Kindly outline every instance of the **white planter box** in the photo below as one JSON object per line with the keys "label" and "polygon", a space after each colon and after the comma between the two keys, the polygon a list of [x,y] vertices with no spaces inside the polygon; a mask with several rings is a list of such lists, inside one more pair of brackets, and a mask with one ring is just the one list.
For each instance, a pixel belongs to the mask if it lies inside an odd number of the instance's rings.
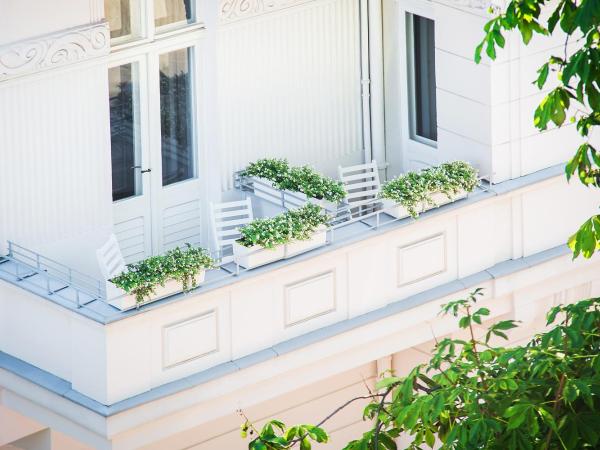
{"label": "white planter box", "polygon": [[285,245],[285,258],[289,258],[325,245],[326,245],[327,230],[325,226],[320,226],[310,239],[304,240],[297,240],[289,243]]}
{"label": "white planter box", "polygon": [[384,199],[381,199],[383,206],[384,212],[389,215],[397,219],[402,219],[410,216],[410,214],[406,208],[390,199]]}
{"label": "white planter box", "polygon": [[[145,298],[143,302],[137,303],[135,295],[127,293],[119,288],[114,287],[124,295],[109,300],[109,304],[117,308],[122,311],[126,311],[173,295],[182,292],[182,287],[181,282],[174,280],[168,280],[164,286],[157,286],[155,289],[155,293],[151,295],[149,299]],[[202,270],[197,274],[196,278],[197,286],[204,282],[206,271]]]}
{"label": "white planter box", "polygon": [[251,177],[253,183],[254,193],[257,197],[262,198],[270,202],[280,205],[282,204],[282,197],[280,189],[275,188],[272,181],[263,178],[257,177]]}
{"label": "white planter box", "polygon": [[303,206],[307,203],[312,203],[320,206],[328,211],[337,211],[337,204],[323,199],[308,198],[304,193],[285,190],[281,191],[275,187],[272,181],[258,177],[252,177],[255,196],[284,207],[288,209],[299,208]]}
{"label": "white planter box", "polygon": [[[383,198],[382,201],[385,213],[390,215],[398,219],[409,217],[410,215],[407,209],[403,206],[396,203],[392,200]],[[467,191],[461,191],[456,194],[452,195],[452,199],[449,199],[444,193],[436,192],[431,195],[432,200],[438,207],[467,197]],[[416,210],[421,213],[436,207],[428,204],[422,204]]]}
{"label": "white planter box", "polygon": [[[444,193],[438,192],[432,193],[431,197],[434,203],[440,206],[447,204],[466,197],[468,193],[465,191],[461,191],[451,196],[453,198],[449,199]],[[436,206],[428,206],[427,209],[430,209]]]}
{"label": "white planter box", "polygon": [[250,269],[274,262],[284,258],[285,254],[285,245],[281,245],[271,249],[266,249],[260,246],[256,245],[252,247],[245,247],[234,241],[233,246],[234,261],[241,266],[245,268]]}

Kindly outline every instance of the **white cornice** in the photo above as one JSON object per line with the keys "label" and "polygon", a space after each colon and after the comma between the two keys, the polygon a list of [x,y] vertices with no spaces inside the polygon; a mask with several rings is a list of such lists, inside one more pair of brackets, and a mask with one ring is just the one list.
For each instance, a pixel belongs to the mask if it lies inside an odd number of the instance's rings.
{"label": "white cornice", "polygon": [[73,28],[26,41],[22,41],[11,44],[0,46],[0,82],[15,77],[69,64],[75,63],[108,54],[110,50],[110,36],[108,24],[104,21],[93,24]]}
{"label": "white cornice", "polygon": [[247,18],[270,12],[281,10],[289,7],[307,3],[314,0],[220,0],[219,7],[219,22],[225,23]]}

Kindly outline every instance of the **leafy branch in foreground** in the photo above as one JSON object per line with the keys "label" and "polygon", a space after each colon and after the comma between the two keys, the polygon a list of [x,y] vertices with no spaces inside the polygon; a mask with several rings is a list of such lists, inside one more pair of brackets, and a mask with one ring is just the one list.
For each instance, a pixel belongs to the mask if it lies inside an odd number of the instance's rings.
{"label": "leafy branch in foreground", "polygon": [[[546,86],[550,73],[555,73],[557,84],[547,94],[534,113],[534,125],[541,130],[546,130],[551,122],[560,127],[566,122],[568,114],[573,114],[570,118],[585,141],[578,148],[566,167],[566,175],[569,180],[575,174],[585,186],[600,188],[600,153],[589,141],[593,129],[600,124],[600,0],[563,0],[552,2],[545,0],[511,0],[503,12],[498,14],[485,25],[485,37],[475,50],[475,62],[480,62],[483,49],[491,59],[496,59],[496,47],[505,47],[505,38],[501,32],[518,29],[525,44],[530,42],[534,34],[547,35],[557,34],[562,30],[566,37],[562,55],[551,55],[538,71],[538,77],[533,83],[541,90]],[[596,250],[600,250],[600,215],[596,215],[584,223],[568,242],[575,257],[582,255],[586,258],[591,257]]]}
{"label": "leafy branch in foreground", "polygon": [[[376,392],[358,398],[370,400],[364,411],[364,419],[373,422],[373,427],[360,438],[347,444],[344,450],[397,449],[396,438],[410,439],[407,449],[435,448],[450,449],[576,449],[599,448],[600,438],[600,299],[585,300],[575,304],[551,308],[547,316],[549,331],[536,335],[527,345],[509,348],[493,344],[497,341],[508,338],[506,331],[519,326],[515,320],[503,320],[489,326],[486,332],[478,332],[492,312],[487,308],[476,304],[482,293],[478,288],[466,298],[444,304],[441,314],[456,316],[466,338],[444,338],[437,342],[430,362],[415,367],[406,377],[386,376],[375,385]],[[252,430],[249,450],[282,450],[296,447],[306,450],[315,442],[325,443],[329,437],[322,427],[326,421],[356,399],[352,399],[315,426],[302,425],[289,428],[280,421],[270,421],[260,430],[255,429],[246,418],[242,432]]]}

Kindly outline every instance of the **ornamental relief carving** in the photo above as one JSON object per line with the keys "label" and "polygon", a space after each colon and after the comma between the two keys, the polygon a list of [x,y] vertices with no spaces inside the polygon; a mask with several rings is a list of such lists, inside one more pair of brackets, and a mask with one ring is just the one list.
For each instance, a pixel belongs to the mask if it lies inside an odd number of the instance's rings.
{"label": "ornamental relief carving", "polygon": [[30,40],[4,46],[0,46],[0,81],[17,76],[77,62],[108,54],[110,47],[110,36],[107,22],[102,22],[95,24],[72,29]]}
{"label": "ornamental relief carving", "polygon": [[308,2],[314,0],[220,0],[219,13],[219,18],[221,23],[238,20],[278,10]]}

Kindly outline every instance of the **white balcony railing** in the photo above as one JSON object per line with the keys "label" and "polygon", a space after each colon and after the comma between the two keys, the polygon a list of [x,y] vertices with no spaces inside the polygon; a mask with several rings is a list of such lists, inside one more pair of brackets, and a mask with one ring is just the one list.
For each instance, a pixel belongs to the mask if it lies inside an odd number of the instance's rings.
{"label": "white balcony railing", "polygon": [[[122,311],[106,302],[106,283],[15,243],[8,241],[8,254],[0,260],[0,277],[51,300],[60,299],[64,305],[72,307],[103,322],[109,321]],[[363,205],[358,212],[345,202],[340,203],[335,210],[327,210],[332,218],[327,228],[327,240],[326,245],[341,244],[346,240],[356,240],[363,235],[366,239],[371,232],[403,220],[411,222],[416,219],[393,217],[382,203],[376,200],[372,205]],[[255,269],[247,269],[234,262],[221,264],[222,256],[219,251],[212,254],[217,262],[217,269],[209,271],[205,281],[192,291],[196,292],[226,283],[228,278],[235,278],[242,273]],[[285,209],[303,204],[307,199],[300,194],[280,191],[277,195],[272,196],[268,201]],[[255,182],[235,174],[235,187],[247,195],[254,195]],[[472,195],[490,190],[482,180],[477,190]],[[168,297],[180,294],[179,292]]]}

